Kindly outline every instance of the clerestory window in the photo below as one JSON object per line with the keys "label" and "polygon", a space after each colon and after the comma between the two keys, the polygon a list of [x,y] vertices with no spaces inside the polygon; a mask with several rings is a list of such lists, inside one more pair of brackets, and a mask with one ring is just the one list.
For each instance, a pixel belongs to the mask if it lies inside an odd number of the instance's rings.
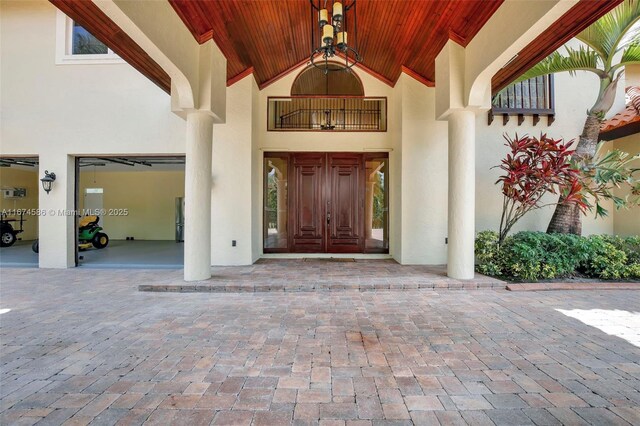
{"label": "clerestory window", "polygon": [[83,27],[60,11],[58,11],[57,20],[56,55],[56,64],[83,64],[94,63],[98,64],[123,63],[123,60],[103,43]]}

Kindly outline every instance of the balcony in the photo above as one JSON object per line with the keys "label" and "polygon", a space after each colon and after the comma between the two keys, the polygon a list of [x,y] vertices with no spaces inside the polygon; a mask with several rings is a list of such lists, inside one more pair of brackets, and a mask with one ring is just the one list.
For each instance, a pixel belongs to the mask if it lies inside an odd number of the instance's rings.
{"label": "balcony", "polygon": [[382,97],[361,97],[302,96],[298,97],[269,97],[268,102],[268,131],[326,131],[361,132],[385,132],[387,127],[387,99]]}
{"label": "balcony", "polygon": [[555,120],[554,97],[554,82],[553,75],[547,75],[512,84],[493,97],[493,106],[488,115],[488,124],[490,125],[498,114],[503,116],[503,126],[509,122],[511,116],[517,116],[518,125],[522,125],[525,116],[532,116],[534,127],[539,122],[541,116],[547,116],[547,125],[551,125]]}

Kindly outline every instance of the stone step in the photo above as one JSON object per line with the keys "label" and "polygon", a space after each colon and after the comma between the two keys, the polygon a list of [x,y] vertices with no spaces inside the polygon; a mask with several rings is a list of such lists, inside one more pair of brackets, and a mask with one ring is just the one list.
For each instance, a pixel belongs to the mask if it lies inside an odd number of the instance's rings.
{"label": "stone step", "polygon": [[277,292],[311,292],[334,291],[357,291],[364,292],[368,291],[403,290],[467,290],[490,289],[505,289],[505,283],[495,280],[484,282],[474,280],[470,282],[441,282],[401,283],[397,284],[381,283],[370,284],[360,283],[306,283],[296,284],[292,283],[264,284],[239,283],[219,284],[208,284],[204,283],[167,285],[163,284],[159,285],[149,284],[139,285],[138,290],[144,292],[192,292],[215,293]]}

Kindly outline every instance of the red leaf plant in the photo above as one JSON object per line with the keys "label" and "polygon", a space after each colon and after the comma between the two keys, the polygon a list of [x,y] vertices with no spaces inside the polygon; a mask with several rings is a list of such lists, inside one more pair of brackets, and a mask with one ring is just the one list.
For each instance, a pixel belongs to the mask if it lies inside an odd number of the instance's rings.
{"label": "red leaf plant", "polygon": [[588,208],[579,179],[579,170],[573,167],[569,160],[574,151],[569,148],[573,141],[565,142],[561,139],[553,139],[544,134],[537,138],[525,135],[519,138],[517,134],[511,140],[508,135],[503,135],[506,141],[505,145],[510,151],[497,167],[504,172],[495,183],[502,185],[503,205],[499,235],[499,243],[503,242],[513,225],[529,211],[557,203],[542,204],[541,200],[545,194],[561,194],[564,202],[575,203],[583,212]]}

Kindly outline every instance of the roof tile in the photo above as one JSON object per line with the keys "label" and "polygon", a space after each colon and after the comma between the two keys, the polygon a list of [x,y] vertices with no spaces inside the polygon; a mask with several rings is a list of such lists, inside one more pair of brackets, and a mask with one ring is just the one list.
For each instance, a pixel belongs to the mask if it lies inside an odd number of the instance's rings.
{"label": "roof tile", "polygon": [[602,133],[611,131],[636,122],[640,122],[640,87],[636,86],[633,86],[626,88],[626,93],[629,98],[629,101],[626,106],[625,110],[615,115],[602,123],[600,131]]}

